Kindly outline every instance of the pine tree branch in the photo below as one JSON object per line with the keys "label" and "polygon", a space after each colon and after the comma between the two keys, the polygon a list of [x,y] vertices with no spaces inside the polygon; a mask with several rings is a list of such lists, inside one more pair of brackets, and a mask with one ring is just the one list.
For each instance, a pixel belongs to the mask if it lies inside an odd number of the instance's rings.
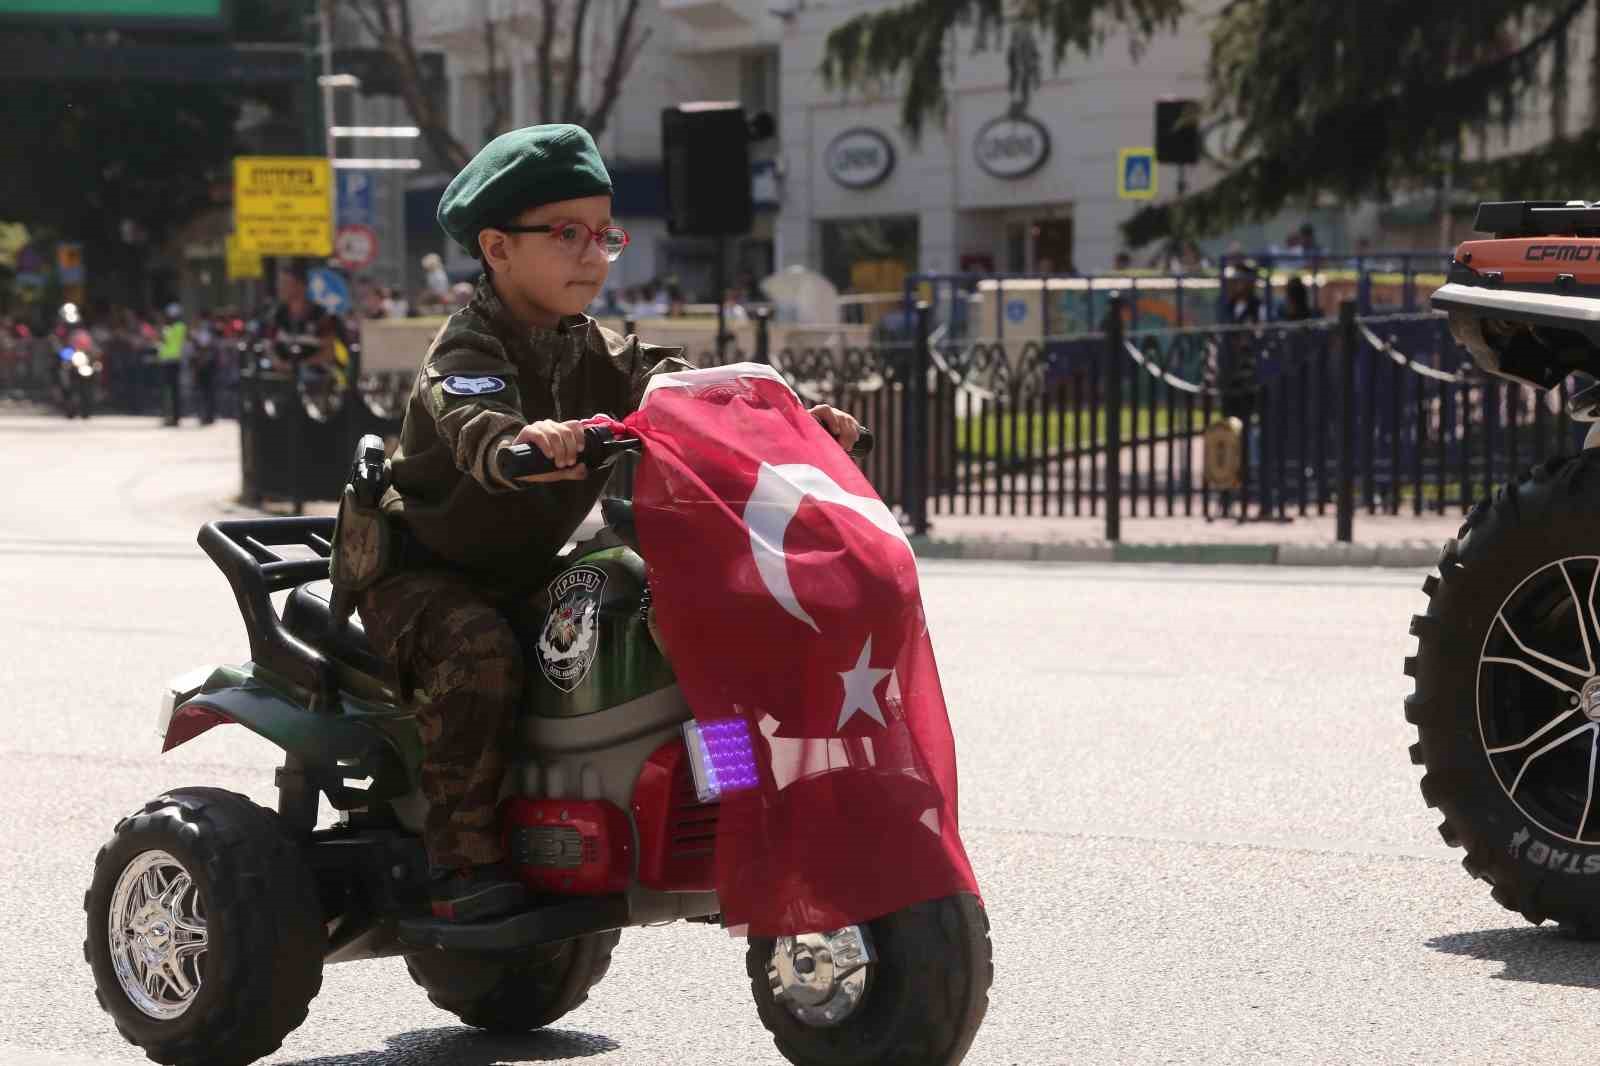
{"label": "pine tree branch", "polygon": [[[1441,154],[1459,139],[1460,132],[1488,119],[1502,94],[1536,79],[1538,60],[1591,0],[1574,0],[1555,15],[1545,29],[1514,50],[1429,85],[1398,79],[1383,92],[1351,92],[1332,98],[1334,103],[1306,116],[1276,106],[1278,95],[1247,75],[1232,81],[1232,96],[1260,109],[1239,140],[1246,156],[1216,183],[1175,203],[1146,207],[1121,226],[1125,240],[1133,247],[1168,236],[1213,233],[1249,219],[1268,216],[1292,202],[1311,200],[1325,192],[1347,200],[1388,197],[1395,188],[1425,188],[1440,174]],[[1251,38],[1245,26],[1231,27],[1241,40]]]}

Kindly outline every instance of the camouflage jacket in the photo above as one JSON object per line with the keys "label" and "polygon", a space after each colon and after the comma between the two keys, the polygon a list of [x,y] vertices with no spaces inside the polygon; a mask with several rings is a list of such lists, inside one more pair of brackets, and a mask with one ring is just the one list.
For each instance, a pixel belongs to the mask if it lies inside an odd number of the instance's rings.
{"label": "camouflage jacket", "polygon": [[538,579],[596,502],[610,471],[596,472],[585,480],[530,485],[507,482],[499,476],[494,459],[497,448],[529,423],[543,419],[570,420],[605,413],[620,418],[637,407],[647,380],[656,371],[688,369],[679,349],[643,344],[636,336],[622,337],[581,314],[564,319],[556,329],[531,329],[514,322],[484,274],[471,302],[449,318],[432,342],[415,381],[404,418],[399,445],[392,457],[392,481],[383,509],[428,549],[451,565],[496,584],[522,585]]}

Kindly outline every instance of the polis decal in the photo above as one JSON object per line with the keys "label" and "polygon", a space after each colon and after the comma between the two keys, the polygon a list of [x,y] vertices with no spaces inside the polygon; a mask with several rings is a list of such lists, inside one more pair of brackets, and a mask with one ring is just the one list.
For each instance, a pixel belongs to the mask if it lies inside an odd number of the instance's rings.
{"label": "polis decal", "polygon": [[1047,128],[1037,120],[1027,115],[1007,115],[989,121],[980,128],[974,142],[975,158],[980,167],[991,176],[1004,179],[1018,179],[1031,174],[1043,166],[1049,156],[1051,142]]}
{"label": "polis decal", "polygon": [[1545,261],[1547,260],[1587,262],[1592,260],[1599,245],[1590,244],[1578,245],[1568,244],[1530,245],[1525,252],[1525,261]]}
{"label": "polis decal", "polygon": [[885,180],[892,171],[895,163],[895,155],[892,143],[881,132],[866,128],[855,128],[840,133],[829,143],[824,155],[825,168],[834,181],[844,187],[859,190],[873,187]]}
{"label": "polis decal", "polygon": [[586,677],[597,655],[599,642],[599,612],[601,593],[606,581],[605,572],[593,566],[579,565],[564,572],[549,586],[550,610],[537,642],[537,658],[542,672],[551,684],[567,693],[573,691]]}

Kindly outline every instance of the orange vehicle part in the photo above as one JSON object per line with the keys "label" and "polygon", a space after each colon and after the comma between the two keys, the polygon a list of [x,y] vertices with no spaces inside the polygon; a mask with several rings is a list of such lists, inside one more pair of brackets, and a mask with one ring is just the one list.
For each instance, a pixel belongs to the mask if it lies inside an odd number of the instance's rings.
{"label": "orange vehicle part", "polygon": [[1455,253],[1455,263],[1480,275],[1499,272],[1502,282],[1509,285],[1529,284],[1554,285],[1562,275],[1570,275],[1575,283],[1581,285],[1600,285],[1600,239],[1568,236],[1544,236],[1540,237],[1473,240],[1461,243]]}

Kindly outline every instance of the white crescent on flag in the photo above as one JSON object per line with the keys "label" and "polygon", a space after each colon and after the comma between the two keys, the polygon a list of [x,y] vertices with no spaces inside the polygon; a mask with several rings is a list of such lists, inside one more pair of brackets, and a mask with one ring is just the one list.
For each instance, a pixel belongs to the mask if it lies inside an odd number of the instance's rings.
{"label": "white crescent on flag", "polygon": [[788,464],[776,466],[762,463],[755,486],[743,512],[757,569],[768,591],[787,612],[820,633],[817,623],[798,601],[788,574],[788,559],[783,546],[788,526],[806,498],[844,507],[864,517],[879,529],[900,541],[910,551],[909,541],[892,512],[877,497],[852,494],[836,483],[825,471],[808,464]]}

